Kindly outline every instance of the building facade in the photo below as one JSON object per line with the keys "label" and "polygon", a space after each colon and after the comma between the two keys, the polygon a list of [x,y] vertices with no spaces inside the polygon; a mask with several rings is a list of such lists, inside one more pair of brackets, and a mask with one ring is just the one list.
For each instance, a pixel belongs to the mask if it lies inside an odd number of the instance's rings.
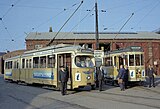
{"label": "building facade", "polygon": [[[130,46],[140,46],[142,47],[144,51],[145,63],[146,69],[149,64],[154,65],[154,69],[155,69],[158,75],[160,75],[160,34],[153,32],[123,32],[119,33],[113,32],[102,32],[100,33],[99,34],[99,49],[104,48],[105,51],[113,50]],[[96,48],[95,33],[93,32],[60,32],[55,38],[56,32],[45,32],[41,33],[33,32],[29,34],[28,35],[25,40],[26,40],[26,49],[29,50],[41,48],[47,46],[47,45],[54,37],[53,45],[56,44],[62,44],[60,43],[67,44],[80,44],[78,45],[88,44],[89,47],[94,49]]]}

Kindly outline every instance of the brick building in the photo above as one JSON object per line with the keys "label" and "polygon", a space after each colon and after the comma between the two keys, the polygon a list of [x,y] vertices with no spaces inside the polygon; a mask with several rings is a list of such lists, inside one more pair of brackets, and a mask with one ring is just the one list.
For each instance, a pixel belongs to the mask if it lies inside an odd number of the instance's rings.
{"label": "brick building", "polygon": [[[153,32],[123,32],[119,33],[115,32],[100,32],[99,35],[99,44],[100,48],[103,47],[105,51],[117,49],[122,48],[124,48],[128,46],[140,46],[144,49],[145,59],[145,65],[148,66],[148,64],[153,64],[158,74],[160,75],[160,34]],[[67,44],[80,44],[78,45],[88,44],[89,47],[94,49],[96,48],[95,39],[95,33],[93,32],[60,32],[55,39],[52,44],[58,44],[62,43]],[[28,35],[25,40],[26,40],[26,46],[27,50],[37,49],[43,47],[44,47],[48,44],[50,40],[54,38],[56,34],[56,32],[43,32],[41,33],[33,32],[29,34]]]}

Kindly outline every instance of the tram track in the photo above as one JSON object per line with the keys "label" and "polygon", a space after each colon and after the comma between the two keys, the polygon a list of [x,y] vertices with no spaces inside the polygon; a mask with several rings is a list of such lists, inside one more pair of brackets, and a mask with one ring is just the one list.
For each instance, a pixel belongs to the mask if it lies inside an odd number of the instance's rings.
{"label": "tram track", "polygon": [[148,88],[142,87],[144,86],[140,86],[135,88],[146,90],[144,91],[151,92],[156,94],[160,94],[160,91],[153,90]]}
{"label": "tram track", "polygon": [[[49,100],[53,102],[54,103],[55,101],[59,103],[59,104],[63,104],[64,105],[59,105],[59,106],[55,108],[58,109],[56,108],[63,109],[69,107],[75,108],[78,109],[90,109],[90,108],[76,104],[72,103],[59,99],[43,95],[44,94],[39,94],[39,95],[36,93],[34,93],[28,90],[26,90],[22,88],[20,88],[21,86],[26,87],[23,85],[16,85],[19,87],[14,87],[14,89],[10,88],[12,87],[6,86],[6,88],[12,92],[14,92],[14,90],[17,90],[21,92],[22,94],[22,92],[29,95],[33,96],[33,98],[41,99],[45,100]],[[19,94],[15,93],[9,93],[7,96],[13,99],[18,102],[25,104],[35,109],[43,109],[44,107],[45,106],[40,107],[31,103],[31,101],[26,101],[28,100],[23,99],[23,97],[20,97]],[[44,90],[48,90],[46,89],[40,88],[40,89]],[[8,84],[11,85],[15,85],[13,84]],[[49,91],[45,92],[48,93],[48,92]],[[27,87],[29,87],[28,85]],[[36,88],[38,88],[37,86]]]}
{"label": "tram track", "polygon": [[[160,106],[157,106],[153,104],[148,104],[149,100],[146,104],[146,100],[145,102],[146,99],[150,99],[155,101],[159,101],[160,99],[154,99],[146,97],[133,96],[129,95],[113,94],[115,93],[101,92],[92,91],[90,92],[84,92],[80,93],[80,95],[85,96],[91,97],[93,98],[97,98],[105,100],[113,101],[122,103],[126,103],[138,105],[145,106],[152,108],[160,109]],[[138,102],[139,100],[140,99],[145,101],[141,102]],[[124,99],[121,99],[122,95]],[[98,97],[97,95],[98,93]],[[138,97],[140,98],[137,98]]]}
{"label": "tram track", "polygon": [[[85,98],[86,97],[90,97],[94,99],[96,98],[98,99],[105,100],[122,103],[127,104],[133,104],[141,106],[146,106],[150,108],[160,109],[160,105],[157,103],[155,106],[154,102],[156,102],[160,101],[160,99],[154,97],[154,98],[147,96],[129,95],[122,92],[109,92],[105,91],[99,92],[96,90],[87,91],[89,90],[85,91],[68,91],[70,97],[70,94],[74,99],[77,95]],[[54,99],[53,96],[46,96],[45,93],[48,95],[47,93],[50,93],[51,91],[46,89],[40,88],[44,94],[40,93],[41,94],[38,94],[34,92],[28,91],[30,90],[24,90],[26,89],[22,87],[29,87],[31,86],[17,85],[19,87],[14,87],[14,84],[10,84],[9,82],[6,86],[11,92],[14,92],[14,90],[20,90],[18,91],[34,96],[32,97],[37,99],[37,97],[41,99],[55,101],[63,103],[69,106],[69,107],[71,106],[80,109],[91,109],[85,106],[82,106],[77,103],[72,102],[68,101],[65,100],[70,99],[72,99],[67,97],[69,95],[66,95],[67,99],[63,99],[61,96],[58,98],[57,99],[55,95]],[[8,96],[13,99],[17,101],[25,104],[36,109],[40,109],[44,107],[39,107],[36,105],[34,105],[29,101],[23,99],[19,96],[16,95],[18,94],[10,93]],[[142,91],[145,90],[148,92],[153,92],[151,93],[157,94],[158,91],[146,90],[146,88],[140,87],[136,87],[132,89],[142,89]],[[32,87],[36,89],[40,87]],[[13,90],[11,87],[11,86],[15,88]],[[73,93],[75,97],[72,96]],[[62,105],[61,107],[58,108],[62,108]]]}

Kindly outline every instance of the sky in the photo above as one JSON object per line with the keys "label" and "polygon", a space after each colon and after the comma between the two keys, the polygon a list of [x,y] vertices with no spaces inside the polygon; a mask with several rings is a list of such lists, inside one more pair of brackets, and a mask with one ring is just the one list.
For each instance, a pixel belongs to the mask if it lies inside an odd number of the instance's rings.
{"label": "sky", "polygon": [[[26,49],[25,39],[30,32],[48,32],[50,27],[52,27],[54,33],[55,32],[59,31],[62,26],[75,10],[81,4],[79,9],[67,23],[61,31],[62,32],[95,32],[95,8],[94,10],[96,0],[83,0],[82,4],[81,3],[82,0],[0,0],[0,52],[12,51],[17,50]],[[147,31],[151,32],[160,28],[160,11],[159,13],[160,7],[160,0],[97,0],[98,10],[99,32],[115,32],[119,31],[121,27],[125,24],[125,22],[129,19],[127,23],[121,31],[126,32],[130,32]],[[132,12],[134,14],[132,17]]]}

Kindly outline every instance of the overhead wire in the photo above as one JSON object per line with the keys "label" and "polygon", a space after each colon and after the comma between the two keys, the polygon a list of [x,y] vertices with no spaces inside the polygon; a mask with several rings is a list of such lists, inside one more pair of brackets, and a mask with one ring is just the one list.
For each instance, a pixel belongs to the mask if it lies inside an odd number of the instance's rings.
{"label": "overhead wire", "polygon": [[71,15],[65,22],[59,30],[55,35],[51,41],[46,45],[49,46],[50,46],[50,45],[55,39],[59,33],[68,22],[72,17],[78,10],[81,6],[83,4],[83,0],[82,0],[80,4],[76,9]]}
{"label": "overhead wire", "polygon": [[6,27],[4,22],[3,21],[2,19],[2,24],[9,36],[10,36],[11,40],[11,41],[15,41],[14,40],[11,35],[10,32],[9,32],[7,27]]}
{"label": "overhead wire", "polygon": [[14,42],[14,40],[7,27],[4,22],[3,18],[11,11],[14,6],[18,4],[19,1],[20,3],[20,0],[18,0],[13,4],[11,6],[4,14],[0,19],[3,26],[6,31],[10,37],[12,42],[13,40]]}
{"label": "overhead wire", "polygon": [[157,7],[160,3],[160,1],[158,1],[158,3],[151,8],[140,20],[133,28],[135,28],[137,26],[142,22],[143,22],[144,19]]}
{"label": "overhead wire", "polygon": [[44,22],[40,24],[35,27],[32,28],[32,30],[35,30],[35,28],[38,28],[50,21],[52,20],[64,12],[72,8],[78,4],[79,3],[76,3],[74,4],[70,7],[66,8],[62,8],[64,9],[58,13],[53,17],[48,19]]}
{"label": "overhead wire", "polygon": [[[122,26],[117,33],[113,39],[110,43],[110,44],[109,48],[111,46],[111,42],[112,44],[116,38],[120,33],[121,31],[124,27],[129,21],[133,16],[134,14],[133,12],[131,15],[127,20]],[[116,43],[116,42],[115,41],[115,43]],[[107,49],[108,49],[108,48],[107,47]]]}
{"label": "overhead wire", "polygon": [[[69,35],[75,28],[87,18],[94,9],[96,7],[94,7],[89,11],[88,12],[76,25],[66,34],[68,35],[63,36],[63,39]],[[76,42],[76,37],[75,40]],[[74,43],[75,45],[75,42]]]}
{"label": "overhead wire", "polygon": [[4,14],[1,18],[3,19],[11,10],[19,1],[20,3],[20,0],[18,0],[13,4],[11,6]]}
{"label": "overhead wire", "polygon": [[124,17],[110,25],[102,29],[105,30],[109,29],[115,25],[116,25],[123,22],[127,17],[128,19],[128,15]]}
{"label": "overhead wire", "polygon": [[[77,5],[78,5],[78,1],[77,3],[75,3],[67,8],[59,8],[60,9],[64,9],[61,11],[51,18],[50,18],[45,21],[34,27],[30,28],[31,29],[27,31],[29,31],[29,33],[34,31],[42,26],[47,23],[54,19],[63,13],[71,9]],[[27,35],[29,34],[27,32],[23,32]],[[21,37],[23,35],[22,33]],[[57,8],[53,8],[56,9],[57,9]],[[19,36],[18,35],[18,37],[19,37]]]}

